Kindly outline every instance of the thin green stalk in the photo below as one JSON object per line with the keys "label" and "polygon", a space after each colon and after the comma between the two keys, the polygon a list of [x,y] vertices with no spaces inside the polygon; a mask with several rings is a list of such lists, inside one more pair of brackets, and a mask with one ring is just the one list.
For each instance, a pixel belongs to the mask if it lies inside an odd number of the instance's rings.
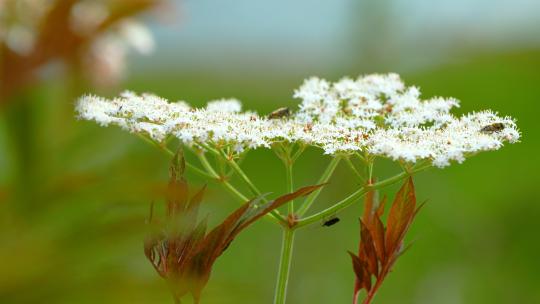
{"label": "thin green stalk", "polygon": [[367,156],[368,158],[367,154],[366,157],[365,157],[358,152],[354,152],[354,155],[358,157],[360,161],[364,162],[362,163],[367,163],[366,158]]}
{"label": "thin green stalk", "polygon": [[[293,165],[291,161],[290,163],[286,164],[286,172],[287,192],[291,194],[294,190],[293,177]],[[290,215],[294,214],[294,202],[292,199],[288,204],[288,214]]]}
{"label": "thin green stalk", "polygon": [[354,164],[349,157],[346,157],[345,159],[349,167],[362,183],[363,184],[365,183],[365,179],[362,175],[357,169],[354,165]]}
{"label": "thin green stalk", "polygon": [[[171,157],[173,157],[175,153],[166,147],[156,142],[141,134],[136,134],[147,143],[157,147],[158,148],[162,151],[164,152]],[[209,174],[190,163],[186,161],[186,166],[195,173],[205,178],[214,179],[215,177]]]}
{"label": "thin green stalk", "polygon": [[[242,179],[248,186],[254,195],[262,198],[263,201],[268,202],[268,199],[261,194],[261,193],[237,163],[233,159],[229,159],[226,154],[222,150],[220,154],[228,163],[231,167]],[[280,214],[278,210],[273,210],[268,214],[279,221],[278,222],[284,226],[287,222],[285,218]]]}
{"label": "thin green stalk", "polygon": [[221,157],[222,157],[228,162],[231,167],[242,179],[250,189],[253,194],[257,196],[261,196],[261,192],[259,190],[240,167],[233,159],[229,159],[226,154],[222,151],[220,151],[221,153]]}
{"label": "thin green stalk", "polygon": [[351,194],[346,198],[332,206],[322,211],[310,216],[304,218],[297,221],[295,228],[299,228],[316,222],[320,222],[322,219],[335,214],[341,210],[353,204],[370,190],[365,187],[363,187],[356,191]]}
{"label": "thin green stalk", "polygon": [[295,229],[317,222],[321,221],[322,219],[335,214],[354,203],[364,195],[371,190],[376,190],[395,183],[400,181],[413,174],[429,168],[431,166],[421,166],[421,165],[414,168],[409,172],[403,172],[387,179],[376,183],[369,186],[363,187],[349,195],[349,196],[339,202],[328,208],[315,214],[299,220],[294,227]]}
{"label": "thin green stalk", "polygon": [[284,304],[286,300],[287,288],[291,262],[294,239],[295,230],[284,226],[283,232],[282,247],[281,251],[279,269],[276,287],[275,291],[274,304]]}
{"label": "thin green stalk", "polygon": [[[226,180],[220,178],[209,162],[204,153],[196,153],[200,161],[207,171],[216,178],[220,180],[220,181],[228,191],[239,198],[243,202],[247,202],[249,199],[243,195],[233,186]],[[278,213],[274,210],[266,215],[275,222],[281,225],[286,225],[287,221]],[[263,196],[263,200],[267,200],[264,198]]]}
{"label": "thin green stalk", "polygon": [[195,152],[201,163],[206,170],[215,178],[219,179],[219,175],[214,169],[204,154],[205,153],[201,153]]}
{"label": "thin green stalk", "polygon": [[228,190],[232,195],[236,197],[243,203],[248,201],[249,199],[240,192],[233,186],[227,181],[220,178],[220,177],[217,173],[213,168],[206,157],[201,153],[196,153],[196,154],[200,161],[203,166],[213,177],[214,178],[218,180],[222,183],[226,190]]}
{"label": "thin green stalk", "polygon": [[306,147],[306,145],[301,143],[297,150],[291,158],[293,163],[297,160],[304,151]]}
{"label": "thin green stalk", "polygon": [[367,158],[369,159],[366,162],[366,175],[368,183],[370,183],[372,182],[373,174],[373,169],[374,161],[375,160]]}
{"label": "thin green stalk", "polygon": [[[237,165],[240,166],[241,166],[243,161],[245,160],[247,153],[242,153],[239,158],[236,162]],[[226,174],[226,177],[228,177],[232,176],[235,171],[234,169],[230,168],[229,168]]]}
{"label": "thin green stalk", "polygon": [[[293,250],[294,238],[295,230],[288,226],[284,226],[279,269],[275,293],[274,304],[284,304],[286,300],[288,281]],[[286,171],[287,192],[291,193],[294,191],[293,172],[293,161],[291,158],[291,154],[289,149],[284,149],[286,152],[283,159]],[[289,216],[294,216],[294,202],[290,201],[288,204],[288,212]]]}
{"label": "thin green stalk", "polygon": [[[340,157],[334,157],[330,162],[322,175],[318,181],[318,185],[319,184],[327,183],[330,178],[335,170],[341,159]],[[322,190],[322,187],[309,195],[304,202],[297,212],[298,216],[303,216],[308,210],[314,202],[319,195]]]}

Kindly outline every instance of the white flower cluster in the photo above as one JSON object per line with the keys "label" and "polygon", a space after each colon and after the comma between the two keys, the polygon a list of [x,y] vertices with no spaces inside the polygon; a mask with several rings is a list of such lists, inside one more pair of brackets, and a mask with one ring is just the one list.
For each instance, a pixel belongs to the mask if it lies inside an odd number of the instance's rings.
{"label": "white flower cluster", "polygon": [[450,113],[451,109],[459,105],[457,100],[438,97],[422,101],[418,88],[405,86],[397,74],[363,76],[355,80],[346,78],[334,83],[317,78],[307,79],[293,95],[302,100],[297,111],[279,110],[267,116],[261,116],[254,112],[241,112],[241,103],[235,99],[225,99],[209,102],[205,108],[192,108],[185,102],[170,103],[162,98],[149,94],[137,95],[127,91],[119,97],[111,100],[93,96],[84,96],[78,101],[77,111],[81,119],[94,120],[103,125],[115,124],[132,132],[145,133],[159,142],[169,135],[177,136],[184,144],[195,145],[226,146],[233,147],[238,152],[259,147],[268,147],[277,142],[299,142],[321,148],[328,154],[361,152],[412,163],[424,159],[430,160],[435,166],[442,167],[449,165],[451,161],[461,162],[468,156],[480,151],[499,149],[505,142],[515,142],[519,140],[520,134],[512,118],[498,116],[490,110],[457,117]]}

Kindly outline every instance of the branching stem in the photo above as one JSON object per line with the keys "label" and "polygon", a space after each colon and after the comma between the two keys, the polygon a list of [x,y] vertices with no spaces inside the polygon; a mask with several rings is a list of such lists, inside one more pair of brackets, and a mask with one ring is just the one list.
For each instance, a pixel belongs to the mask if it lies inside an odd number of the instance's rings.
{"label": "branching stem", "polygon": [[[327,183],[333,174],[335,170],[341,159],[340,157],[334,157],[330,162],[325,170],[323,174],[318,181],[318,185],[319,184]],[[303,216],[308,210],[314,202],[319,195],[322,190],[322,187],[309,195],[304,202],[297,212],[298,216]]]}
{"label": "branching stem", "polygon": [[[356,202],[369,191],[382,188],[400,181],[415,173],[420,172],[432,166],[428,163],[419,163],[411,167],[407,167],[405,171],[394,176],[373,184],[366,185],[330,207],[310,216],[299,219],[295,217],[302,217],[309,209],[320,193],[321,189],[316,190],[308,196],[296,214],[295,213],[293,201],[289,202],[288,209],[289,216],[294,219],[293,225],[275,210],[265,215],[283,227],[283,236],[279,268],[275,292],[274,304],[285,304],[287,288],[293,249],[294,237],[296,230],[321,220],[342,210]],[[203,177],[218,181],[228,191],[242,202],[248,201],[247,197],[227,181],[224,168],[222,174],[218,174],[206,157],[203,151],[196,151],[192,150],[198,158],[204,170],[200,169],[187,161],[186,166],[194,172]],[[291,146],[280,145],[274,148],[277,156],[285,163],[287,192],[291,194],[294,190],[293,175],[293,164],[303,151],[305,147],[301,146],[293,155]],[[234,159],[221,149],[215,149],[211,147],[202,146],[208,151],[214,154],[219,161],[224,160],[231,168],[246,184],[252,193],[257,196],[262,195],[259,190],[235,161]],[[330,162],[318,182],[320,184],[328,182],[340,161],[342,157],[336,156]],[[366,179],[371,180],[373,173],[373,159],[368,155],[363,156],[357,152],[356,156],[366,164]],[[172,157],[174,154],[165,144],[161,144],[143,135],[139,135],[144,141],[153,145]],[[358,177],[363,178],[350,159],[346,158],[347,163]],[[364,304],[370,303],[375,293],[375,288],[374,292],[369,294]]]}
{"label": "branching stem", "polygon": [[344,199],[324,210],[310,216],[300,219],[294,227],[296,229],[313,223],[318,222],[327,217],[335,214],[351,205],[357,201],[362,197],[368,192],[372,190],[376,190],[395,183],[400,181],[413,174],[424,170],[430,167],[430,165],[423,165],[419,164],[411,169],[411,171],[407,172],[403,172],[394,176],[379,182],[361,188],[354,192]]}
{"label": "branching stem", "polygon": [[[287,289],[293,250],[294,237],[295,231],[291,226],[284,226],[283,229],[282,245],[278,275],[275,292],[274,304],[284,304],[286,300]],[[294,162],[291,158],[291,149],[284,148],[285,153],[283,156],[283,161],[286,171],[287,192],[291,194],[294,190],[293,173],[293,164]],[[291,200],[288,204],[288,216],[294,216],[294,204]]]}

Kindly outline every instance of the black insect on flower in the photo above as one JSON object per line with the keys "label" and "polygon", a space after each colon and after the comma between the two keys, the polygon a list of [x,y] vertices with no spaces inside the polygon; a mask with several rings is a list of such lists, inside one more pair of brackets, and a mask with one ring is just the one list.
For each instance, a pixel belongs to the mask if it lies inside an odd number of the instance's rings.
{"label": "black insect on flower", "polygon": [[282,107],[275,110],[268,115],[268,119],[276,119],[290,116],[291,111],[290,110],[288,107]]}
{"label": "black insect on flower", "polygon": [[489,134],[499,132],[503,130],[504,130],[505,127],[504,124],[499,122],[500,123],[495,123],[488,125],[485,126],[480,129],[480,132],[485,134]]}

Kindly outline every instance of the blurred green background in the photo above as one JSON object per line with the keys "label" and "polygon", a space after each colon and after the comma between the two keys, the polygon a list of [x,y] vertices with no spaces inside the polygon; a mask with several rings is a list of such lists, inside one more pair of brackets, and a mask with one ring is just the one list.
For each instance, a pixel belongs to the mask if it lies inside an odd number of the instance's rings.
{"label": "blurred green background", "polygon": [[[158,189],[167,182],[168,157],[136,137],[116,128],[102,128],[93,123],[75,120],[73,110],[75,98],[84,92],[113,96],[123,89],[152,92],[172,100],[183,99],[197,106],[218,97],[236,97],[243,101],[246,108],[266,113],[280,106],[297,104],[290,95],[303,79],[314,74],[331,80],[373,72],[398,72],[407,84],[418,85],[425,96],[452,96],[462,100],[460,113],[490,108],[516,118],[523,135],[522,142],[491,153],[484,153],[443,170],[433,169],[417,176],[416,183],[419,200],[428,200],[408,236],[415,244],[399,261],[374,302],[380,303],[540,303],[540,214],[539,173],[540,29],[534,22],[540,18],[540,5],[535,1],[455,1],[443,4],[424,1],[252,1],[189,1],[169,3],[166,10],[142,16],[156,37],[155,54],[145,57],[130,55],[126,63],[129,70],[122,82],[109,87],[97,86],[83,77],[79,68],[44,68],[32,82],[2,100],[0,111],[0,303],[172,303],[166,286],[143,255],[142,244],[150,201],[160,201]],[[341,222],[329,229],[314,225],[297,233],[288,303],[349,303],[352,296],[353,274],[346,250],[356,250],[359,237],[357,219],[363,206],[359,203],[340,214]],[[203,294],[203,303],[271,303],[280,246],[280,229],[262,220],[243,233],[216,263],[210,282]],[[281,193],[285,187],[284,172],[272,151],[260,150],[249,154],[243,166],[263,192]],[[313,209],[321,209],[357,188],[347,167],[341,166]],[[294,171],[297,185],[313,184],[329,160],[318,150],[308,150]],[[212,223],[217,223],[236,207],[234,201],[216,185],[211,183],[204,205]],[[399,169],[389,162],[378,160],[374,170],[379,177],[388,176]],[[192,186],[200,187],[205,181],[190,175]],[[8,65],[6,52],[0,54],[0,67]]]}

